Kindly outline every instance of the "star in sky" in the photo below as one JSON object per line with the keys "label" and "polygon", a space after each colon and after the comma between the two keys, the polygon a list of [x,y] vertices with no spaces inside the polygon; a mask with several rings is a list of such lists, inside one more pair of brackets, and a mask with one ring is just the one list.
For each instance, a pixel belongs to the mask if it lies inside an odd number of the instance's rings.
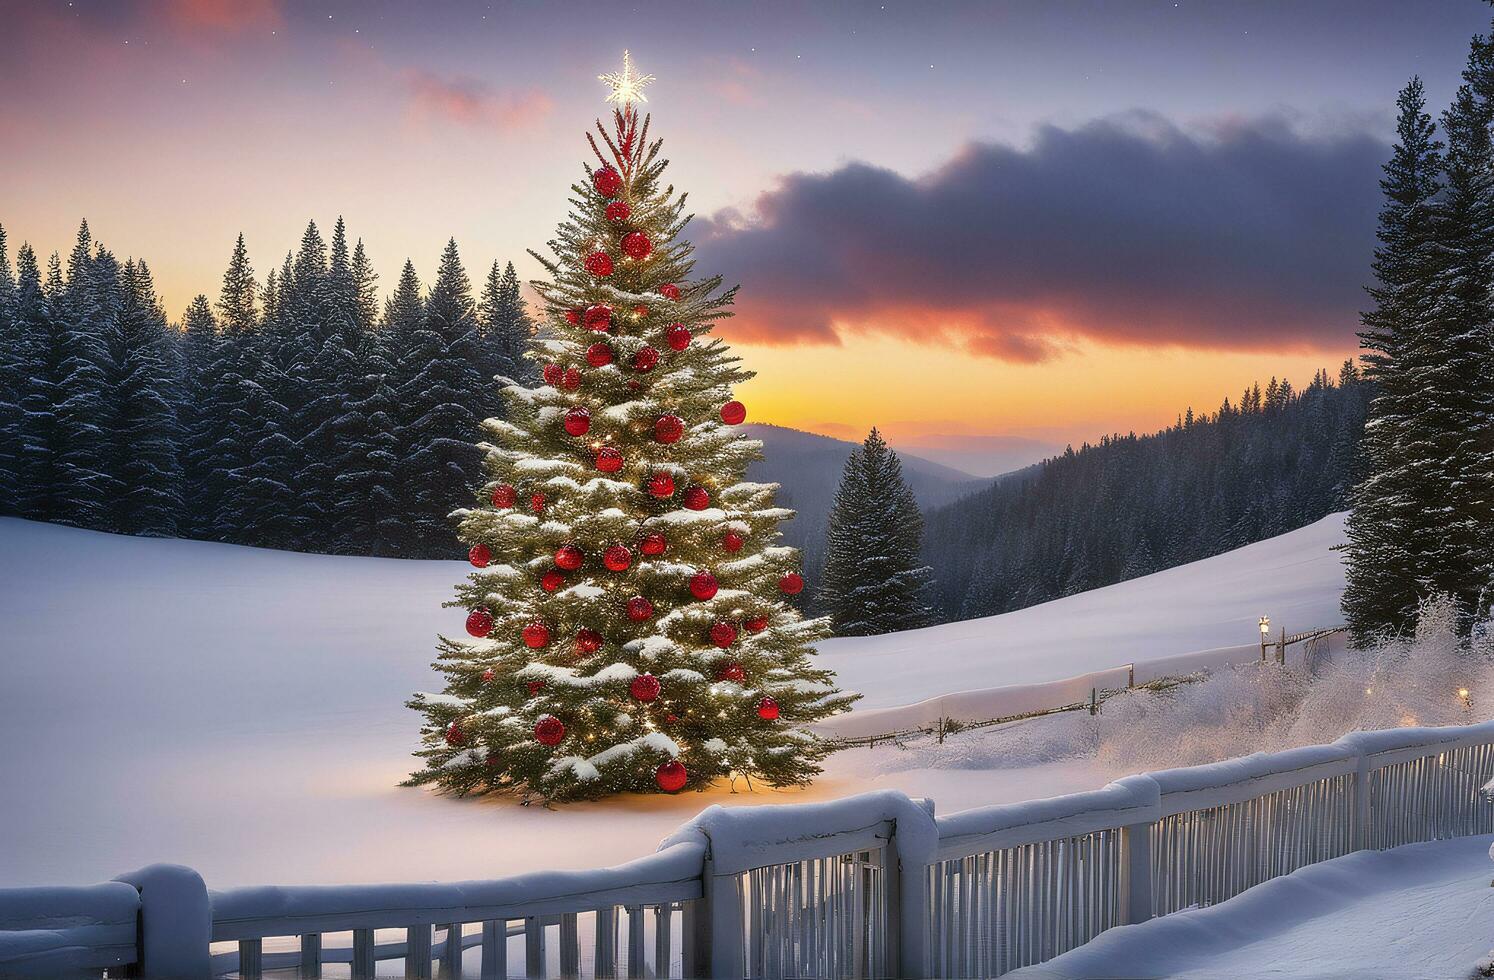
{"label": "star in sky", "polygon": [[635,102],[648,102],[641,89],[656,79],[653,75],[638,75],[634,72],[629,52],[625,50],[623,56],[623,68],[621,72],[599,75],[598,80],[610,86],[612,90],[606,98],[605,102],[617,102],[625,105]]}

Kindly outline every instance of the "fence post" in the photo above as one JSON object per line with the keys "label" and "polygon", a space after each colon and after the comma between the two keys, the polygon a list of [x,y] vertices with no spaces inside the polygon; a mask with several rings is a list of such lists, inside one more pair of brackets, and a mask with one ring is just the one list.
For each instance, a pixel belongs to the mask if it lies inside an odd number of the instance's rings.
{"label": "fence post", "polygon": [[704,861],[702,911],[697,917],[695,956],[698,965],[709,968],[693,975],[721,978],[746,977],[744,938],[745,925],[739,874],[716,875],[714,856],[708,854]]}
{"label": "fence post", "polygon": [[1353,850],[1364,850],[1373,847],[1370,831],[1371,807],[1371,794],[1368,759],[1363,750],[1356,747],[1358,754],[1353,787],[1354,813],[1351,844]]}
{"label": "fence post", "polygon": [[115,879],[135,886],[140,893],[141,902],[137,944],[139,972],[145,978],[207,977],[211,974],[210,950],[212,926],[212,914],[205,882],[195,870],[180,865],[154,864]]}
{"label": "fence post", "polygon": [[[927,924],[929,920],[929,897],[926,882],[928,866],[933,862],[934,854],[921,852],[910,835],[903,834],[900,822],[894,825],[893,839],[888,842],[887,859],[888,896],[887,917],[889,932],[888,965],[894,967],[894,975],[914,980],[927,976]],[[935,813],[935,800],[924,798],[911,801],[922,809],[932,824]]]}
{"label": "fence post", "polygon": [[1151,833],[1155,823],[1149,822],[1123,827],[1121,839],[1124,858],[1122,890],[1122,920],[1124,924],[1135,924],[1147,921],[1152,917],[1153,903],[1153,884],[1151,846]]}

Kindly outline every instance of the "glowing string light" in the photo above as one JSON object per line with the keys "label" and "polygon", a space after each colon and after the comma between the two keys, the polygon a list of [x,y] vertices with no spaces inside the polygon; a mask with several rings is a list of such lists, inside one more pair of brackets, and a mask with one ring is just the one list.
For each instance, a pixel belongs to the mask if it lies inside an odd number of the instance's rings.
{"label": "glowing string light", "polygon": [[622,71],[597,76],[598,80],[611,87],[611,91],[604,101],[609,103],[616,102],[625,106],[634,102],[648,102],[647,98],[641,91],[644,86],[656,80],[654,75],[638,75],[634,72],[629,52],[624,50]]}

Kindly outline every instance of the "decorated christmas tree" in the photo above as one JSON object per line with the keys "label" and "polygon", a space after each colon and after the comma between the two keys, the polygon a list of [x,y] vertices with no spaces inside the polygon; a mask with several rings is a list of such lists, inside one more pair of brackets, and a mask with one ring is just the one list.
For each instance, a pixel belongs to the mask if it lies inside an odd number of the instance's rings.
{"label": "decorated christmas tree", "polygon": [[637,76],[625,52],[623,72],[603,77],[616,104],[610,131],[599,122],[588,140],[598,162],[572,190],[572,210],[542,261],[551,278],[535,284],[546,313],[526,355],[541,367],[538,387],[500,378],[505,417],[486,421],[486,474],[478,507],[456,512],[475,572],[458,590],[470,637],[440,641],[444,694],[417,694],[409,704],[424,714],[425,769],[411,777],[459,793],[506,791],[549,800],[593,798],[624,791],[674,792],[737,776],[778,786],[803,785],[816,775],[827,747],[805,726],[846,708],[856,697],[836,690],[831,673],[812,665],[812,644],[827,634],[824,620],[804,620],[789,600],[804,589],[797,550],[779,544],[778,524],[793,513],[774,504],[775,486],[743,481],[762,444],[737,433],[747,413],[731,389],[752,376],[711,332],[733,300],[719,277],[692,279],[692,246],[683,239],[685,197],[660,182],[666,163],[636,107],[651,76]]}

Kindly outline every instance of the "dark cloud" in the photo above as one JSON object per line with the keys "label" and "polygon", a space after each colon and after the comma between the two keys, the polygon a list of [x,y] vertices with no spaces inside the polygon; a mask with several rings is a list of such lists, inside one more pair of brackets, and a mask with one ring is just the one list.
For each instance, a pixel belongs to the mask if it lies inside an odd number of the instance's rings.
{"label": "dark cloud", "polygon": [[729,210],[700,220],[694,230],[704,265],[744,284],[739,313],[729,329],[736,338],[773,343],[836,343],[862,330],[962,346],[974,354],[1018,361],[1050,359],[1078,339],[1228,349],[1335,348],[1350,342],[1363,301],[1379,197],[1377,180],[1389,146],[1362,129],[1322,136],[1305,135],[1283,119],[1228,120],[1190,133],[1152,115],[1139,113],[1073,128],[1042,127],[1028,148],[973,143],[939,169],[916,180],[858,162],[826,174],[791,174],[757,200],[749,220]]}

